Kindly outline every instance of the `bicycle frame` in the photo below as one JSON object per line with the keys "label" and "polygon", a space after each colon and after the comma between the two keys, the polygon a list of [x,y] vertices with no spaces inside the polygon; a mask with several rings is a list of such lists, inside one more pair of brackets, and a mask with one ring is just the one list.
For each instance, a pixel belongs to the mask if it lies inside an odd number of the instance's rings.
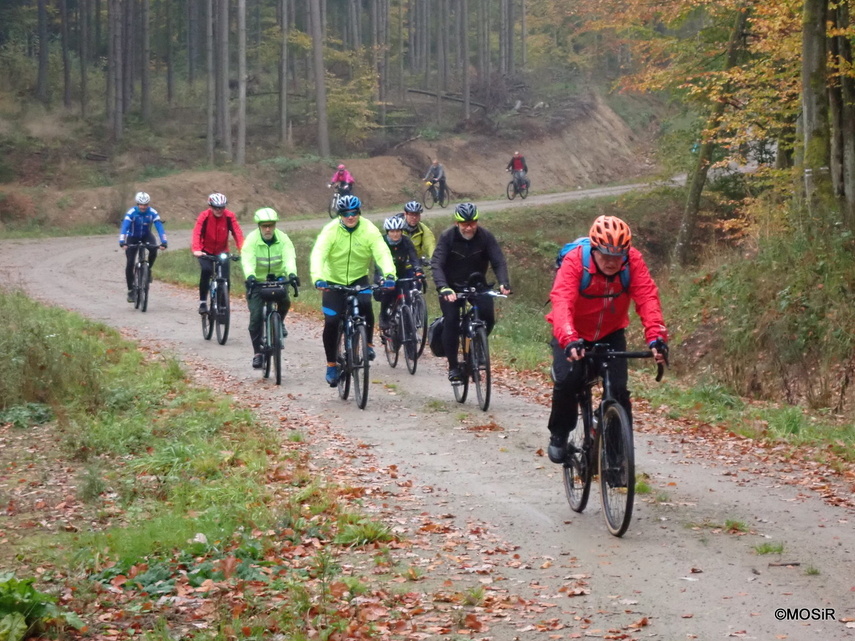
{"label": "bicycle frame", "polygon": [[373,285],[353,286],[346,286],[331,283],[326,287],[330,290],[344,292],[346,296],[344,313],[340,319],[339,346],[343,348],[344,354],[337,355],[341,369],[338,384],[339,395],[345,401],[349,395],[351,382],[353,383],[357,405],[361,410],[367,406],[370,363],[368,352],[367,324],[359,309],[359,295],[370,293],[378,287]]}

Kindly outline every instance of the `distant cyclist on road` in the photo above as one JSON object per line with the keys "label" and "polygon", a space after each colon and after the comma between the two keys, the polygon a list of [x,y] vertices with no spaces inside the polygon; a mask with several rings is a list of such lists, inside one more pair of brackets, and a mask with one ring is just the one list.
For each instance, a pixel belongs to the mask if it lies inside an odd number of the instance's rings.
{"label": "distant cyclist on road", "polygon": [[[576,427],[577,413],[576,395],[584,387],[583,370],[575,363],[585,356],[585,349],[592,343],[607,343],[615,351],[626,351],[625,329],[629,323],[628,307],[633,300],[644,327],[645,337],[657,363],[664,363],[668,353],[668,333],[664,323],[658,289],[650,274],[640,251],[631,246],[631,230],[624,221],[614,216],[599,216],[589,230],[591,263],[585,266],[585,250],[581,245],[567,253],[556,276],[550,296],[553,311],[545,317],[553,326],[553,386],[552,407],[548,425],[551,436],[547,455],[553,463],[564,463],[568,435]],[[622,359],[610,363],[609,368],[613,394],[632,420],[630,394],[627,388],[627,361]],[[590,284],[581,291],[584,271],[590,273]],[[628,287],[624,287],[623,270],[629,270]]]}
{"label": "distant cyclist on road", "polygon": [[405,223],[403,230],[404,234],[412,241],[418,256],[429,260],[432,256],[436,246],[436,239],[434,234],[428,226],[421,222],[423,207],[421,203],[414,200],[405,204],[402,217]]}
{"label": "distant cyclist on road", "polygon": [[[254,220],[259,226],[247,236],[243,244],[241,254],[241,264],[246,280],[247,302],[250,314],[249,332],[254,354],[252,361],[252,368],[261,369],[263,362],[262,348],[263,306],[260,291],[255,287],[257,281],[288,280],[298,284],[295,249],[292,242],[286,233],[275,228],[279,218],[278,213],[273,208],[261,208],[254,213]],[[284,325],[284,320],[291,306],[289,291],[285,286],[283,295],[278,301],[278,308],[283,320],[283,335],[287,335]]]}
{"label": "distant cyclist on road", "polygon": [[438,183],[439,187],[437,193],[438,197],[441,201],[442,194],[447,193],[446,174],[443,166],[438,159],[434,159],[427,171],[423,180]]}
{"label": "distant cyclist on road", "polygon": [[515,180],[520,181],[524,181],[525,186],[530,188],[530,182],[527,177],[528,167],[524,156],[519,151],[515,151],[507,166],[506,170],[512,172]]}
{"label": "distant cyclist on road", "polygon": [[[361,218],[361,201],[355,196],[343,196],[338,203],[339,219],[331,221],[325,225],[315,242],[310,257],[310,268],[311,278],[316,288],[322,290],[322,309],[325,319],[323,334],[323,342],[327,365],[326,380],[331,387],[337,386],[340,373],[336,360],[337,336],[340,318],[344,312],[347,295],[343,292],[328,289],[329,284],[369,286],[372,261],[376,263],[384,279],[384,288],[391,289],[395,288],[396,269],[391,253],[379,230],[371,221]],[[373,360],[375,354],[373,344],[374,315],[371,294],[359,295],[359,309],[366,323],[369,358]]]}
{"label": "distant cyclist on road", "polygon": [[[384,220],[384,228],[386,232],[384,239],[389,248],[395,264],[397,278],[411,278],[423,275],[420,257],[410,239],[404,235],[405,221],[397,214]],[[380,303],[380,331],[386,331],[390,325],[390,318],[389,313],[402,285],[396,283],[395,290],[381,289],[375,291],[375,297]],[[406,287],[412,287],[412,283],[408,283]],[[382,274],[376,274],[382,278]]]}
{"label": "distant cyclist on road", "polygon": [[[126,266],[127,302],[134,303],[133,288],[133,278],[134,268],[139,250],[138,245],[143,244],[155,245],[155,239],[152,230],[152,225],[156,229],[160,239],[159,249],[167,249],[167,238],[162,221],[157,210],[150,206],[151,197],[147,192],[138,192],[135,196],[135,206],[127,211],[121,225],[119,237],[119,245],[126,253]],[[153,268],[159,248],[156,247],[149,252],[149,266]],[[131,244],[131,250],[126,249]]]}
{"label": "distant cyclist on road", "polygon": [[[214,271],[214,261],[205,255],[216,255],[229,251],[229,234],[234,238],[236,251],[242,247],[244,240],[243,233],[234,213],[226,208],[227,202],[226,195],[219,193],[211,193],[208,198],[209,207],[198,215],[192,234],[191,246],[192,254],[198,258],[201,270],[199,285],[199,314],[207,313],[207,299],[209,291],[210,279]],[[223,263],[224,276],[228,280],[230,271],[230,260]]]}
{"label": "distant cyclist on road", "polygon": [[[494,235],[478,225],[478,210],[473,203],[462,203],[455,208],[454,216],[455,226],[448,229],[441,234],[431,261],[433,276],[439,295],[439,301],[443,316],[443,327],[442,342],[449,366],[448,377],[451,382],[460,381],[461,373],[458,358],[459,322],[463,301],[457,299],[456,293],[465,287],[473,274],[478,273],[486,276],[488,267],[492,268],[499,282],[500,293],[508,295],[511,289],[506,259]],[[480,318],[485,321],[488,335],[492,331],[495,321],[493,298],[484,294],[476,297]]]}
{"label": "distant cyclist on road", "polygon": [[330,180],[330,186],[337,188],[339,195],[348,195],[352,193],[354,182],[354,178],[346,168],[344,164],[339,164],[336,171]]}

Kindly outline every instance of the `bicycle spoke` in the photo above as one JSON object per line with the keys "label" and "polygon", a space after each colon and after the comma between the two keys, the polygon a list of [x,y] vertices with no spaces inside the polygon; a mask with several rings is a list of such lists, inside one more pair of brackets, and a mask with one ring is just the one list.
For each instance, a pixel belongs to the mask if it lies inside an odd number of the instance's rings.
{"label": "bicycle spoke", "polygon": [[634,500],[635,486],[634,453],[632,434],[629,419],[624,408],[615,402],[609,402],[603,409],[602,415],[599,458],[601,494],[603,510],[609,532],[615,536],[622,536],[628,528],[631,518]]}

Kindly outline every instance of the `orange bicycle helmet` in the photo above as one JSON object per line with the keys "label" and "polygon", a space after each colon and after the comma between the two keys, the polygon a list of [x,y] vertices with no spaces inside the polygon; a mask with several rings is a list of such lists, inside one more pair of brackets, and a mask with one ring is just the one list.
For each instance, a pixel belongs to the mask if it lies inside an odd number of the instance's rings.
{"label": "orange bicycle helmet", "polygon": [[598,217],[590,228],[589,235],[592,247],[605,254],[615,256],[626,256],[631,245],[632,236],[629,226],[622,220],[613,216],[602,215]]}

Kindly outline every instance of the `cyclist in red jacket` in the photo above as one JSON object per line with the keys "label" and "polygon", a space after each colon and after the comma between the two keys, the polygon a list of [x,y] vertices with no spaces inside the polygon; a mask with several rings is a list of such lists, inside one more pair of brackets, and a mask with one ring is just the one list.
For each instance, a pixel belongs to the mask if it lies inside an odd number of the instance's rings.
{"label": "cyclist in red jacket", "polygon": [[[209,290],[209,285],[214,266],[213,262],[207,255],[215,255],[229,251],[229,233],[234,237],[236,252],[242,247],[244,239],[243,233],[234,213],[226,208],[227,200],[226,196],[220,193],[211,193],[208,199],[209,208],[199,214],[192,235],[191,248],[193,255],[198,258],[201,269],[199,288],[200,301],[199,306],[199,314],[207,313],[207,298]],[[224,264],[224,275],[228,280],[230,264],[227,260]]]}
{"label": "cyclist in red jacket", "polygon": [[515,151],[505,170],[512,172],[514,179],[518,180],[520,185],[524,183],[526,187],[530,187],[530,182],[527,177],[528,167],[524,156],[519,151]]}
{"label": "cyclist in red jacket", "polygon": [[[580,246],[567,253],[556,276],[550,296],[553,311],[545,317],[553,326],[553,389],[552,406],[548,427],[551,434],[547,455],[553,463],[564,463],[567,437],[576,425],[577,413],[576,395],[584,385],[582,368],[575,363],[585,357],[585,348],[595,342],[609,344],[613,350],[626,351],[625,329],[629,324],[628,307],[633,300],[644,327],[645,338],[657,362],[665,362],[668,354],[668,333],[664,323],[658,289],[640,252],[631,246],[631,230],[624,221],[614,216],[599,216],[589,231],[591,260],[589,265],[584,264],[584,248]],[[630,396],[627,386],[627,362],[624,358],[610,365],[612,391],[632,420]],[[582,292],[583,272],[585,268],[591,276],[590,283]],[[619,275],[625,268],[629,270],[630,279],[627,287]]]}

